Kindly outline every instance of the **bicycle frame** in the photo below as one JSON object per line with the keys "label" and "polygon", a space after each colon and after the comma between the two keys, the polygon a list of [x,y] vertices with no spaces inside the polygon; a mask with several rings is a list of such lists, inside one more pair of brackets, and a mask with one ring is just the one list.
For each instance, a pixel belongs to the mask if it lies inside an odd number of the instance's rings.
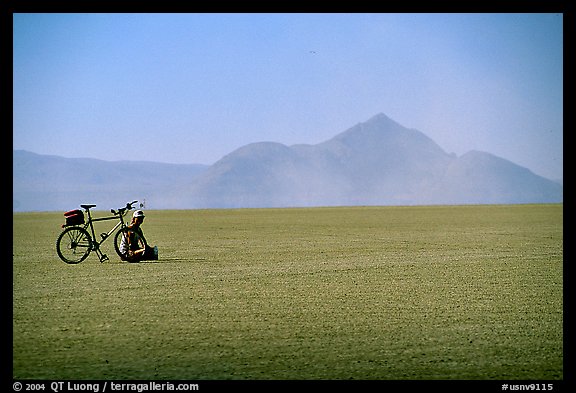
{"label": "bicycle frame", "polygon": [[[119,228],[123,228],[127,225],[124,220],[124,215],[126,214],[126,210],[122,211],[119,211],[117,215],[98,218],[92,218],[91,214],[90,209],[86,209],[88,217],[87,221],[83,228],[87,230],[89,226],[91,234],[93,243],[91,246],[93,251],[95,251],[100,259],[107,258],[100,250],[100,245],[108,238]],[[97,240],[93,224],[94,222],[103,221],[116,220],[116,219],[120,221],[109,231],[103,233],[100,235],[103,240],[99,241]]]}

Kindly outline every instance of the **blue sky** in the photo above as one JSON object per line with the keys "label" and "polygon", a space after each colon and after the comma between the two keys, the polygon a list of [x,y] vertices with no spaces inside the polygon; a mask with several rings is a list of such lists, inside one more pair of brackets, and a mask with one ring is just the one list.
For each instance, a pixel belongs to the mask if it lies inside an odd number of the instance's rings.
{"label": "blue sky", "polygon": [[563,178],[563,14],[176,14],[13,14],[13,148],[68,157],[211,164],[237,148],[252,142],[273,141],[290,145],[300,143],[317,144],[382,112],[406,127],[420,130],[438,143],[446,152],[461,155],[472,149],[486,151],[512,161],[550,179]]}

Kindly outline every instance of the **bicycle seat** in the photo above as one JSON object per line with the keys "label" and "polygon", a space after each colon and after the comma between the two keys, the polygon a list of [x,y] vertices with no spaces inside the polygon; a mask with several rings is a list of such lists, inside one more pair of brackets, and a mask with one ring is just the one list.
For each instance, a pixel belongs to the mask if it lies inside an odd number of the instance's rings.
{"label": "bicycle seat", "polygon": [[96,207],[96,205],[92,204],[83,204],[79,206],[87,210],[93,207]]}

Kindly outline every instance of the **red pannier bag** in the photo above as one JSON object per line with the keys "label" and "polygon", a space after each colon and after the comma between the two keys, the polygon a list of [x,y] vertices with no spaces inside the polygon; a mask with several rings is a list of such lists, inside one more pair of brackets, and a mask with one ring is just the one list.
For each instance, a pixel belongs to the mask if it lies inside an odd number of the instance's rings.
{"label": "red pannier bag", "polygon": [[66,217],[66,222],[65,226],[69,226],[78,225],[84,224],[85,220],[84,219],[84,213],[80,210],[76,209],[78,210],[72,210],[65,213],[64,212],[65,219]]}

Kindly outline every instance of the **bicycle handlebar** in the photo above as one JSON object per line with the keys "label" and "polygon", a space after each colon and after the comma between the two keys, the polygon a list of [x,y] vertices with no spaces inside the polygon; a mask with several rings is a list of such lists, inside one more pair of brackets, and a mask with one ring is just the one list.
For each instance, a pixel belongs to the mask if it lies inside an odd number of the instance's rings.
{"label": "bicycle handlebar", "polygon": [[126,204],[126,207],[120,208],[116,211],[113,209],[111,209],[111,213],[115,214],[113,215],[119,214],[123,215],[125,211],[133,209],[133,206],[131,206],[139,201],[135,200]]}

